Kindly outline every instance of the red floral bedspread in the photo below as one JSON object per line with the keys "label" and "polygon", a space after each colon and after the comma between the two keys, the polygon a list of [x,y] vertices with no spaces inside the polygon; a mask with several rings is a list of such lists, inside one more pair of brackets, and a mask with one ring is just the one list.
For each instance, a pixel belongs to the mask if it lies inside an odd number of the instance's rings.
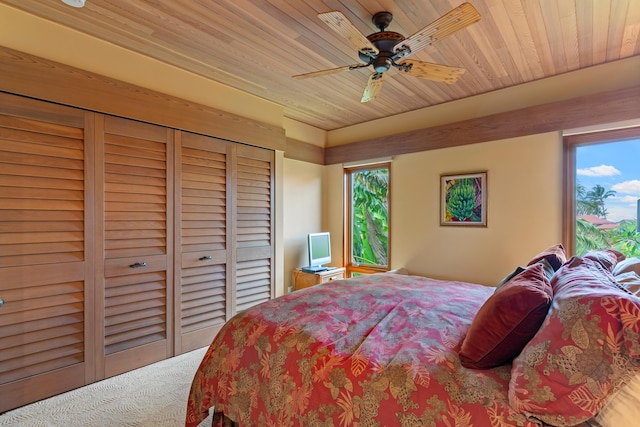
{"label": "red floral bedspread", "polygon": [[477,427],[534,426],[526,418],[510,409],[507,399],[511,365],[485,370],[473,370],[462,367],[458,355],[461,342],[475,314],[494,289],[477,285],[392,274],[379,274],[320,285],[283,296],[239,313],[224,326],[209,348],[194,378],[188,401],[186,426],[197,426],[207,415],[209,407],[215,407],[214,424],[221,423],[223,414],[243,426],[460,426]]}

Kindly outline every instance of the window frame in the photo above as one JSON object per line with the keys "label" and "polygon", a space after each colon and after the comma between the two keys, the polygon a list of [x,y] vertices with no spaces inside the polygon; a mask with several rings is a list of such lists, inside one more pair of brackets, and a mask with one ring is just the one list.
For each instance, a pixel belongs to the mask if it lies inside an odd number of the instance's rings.
{"label": "window frame", "polygon": [[[349,166],[345,166],[343,170],[344,182],[344,193],[343,233],[345,237],[343,240],[344,244],[343,252],[345,255],[344,265],[345,269],[345,277],[353,277],[353,273],[360,274],[372,274],[390,271],[391,259],[391,174],[392,168],[390,159],[385,161]],[[352,263],[352,243],[353,238],[352,233],[353,228],[352,219],[352,177],[353,173],[373,169],[388,169],[387,206],[387,220],[388,224],[387,235],[387,264],[385,267],[381,266],[360,264],[356,265]]]}
{"label": "window frame", "polygon": [[563,244],[568,255],[575,255],[576,243],[575,235],[576,207],[575,198],[576,188],[576,147],[594,144],[604,144],[640,138],[640,126],[634,126],[632,127],[567,135],[563,136],[563,185],[562,208],[563,215],[562,224],[563,235],[562,233]]}

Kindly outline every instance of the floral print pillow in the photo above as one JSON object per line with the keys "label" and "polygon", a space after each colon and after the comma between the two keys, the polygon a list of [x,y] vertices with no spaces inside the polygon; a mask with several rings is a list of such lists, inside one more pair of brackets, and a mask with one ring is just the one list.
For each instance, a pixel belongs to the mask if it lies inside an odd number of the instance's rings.
{"label": "floral print pillow", "polygon": [[554,426],[572,426],[592,418],[616,391],[640,371],[640,299],[622,290],[608,270],[595,260],[587,258],[572,257],[555,275],[551,282],[554,292],[553,301],[546,318],[538,332],[513,362],[509,390],[509,402],[515,410]]}

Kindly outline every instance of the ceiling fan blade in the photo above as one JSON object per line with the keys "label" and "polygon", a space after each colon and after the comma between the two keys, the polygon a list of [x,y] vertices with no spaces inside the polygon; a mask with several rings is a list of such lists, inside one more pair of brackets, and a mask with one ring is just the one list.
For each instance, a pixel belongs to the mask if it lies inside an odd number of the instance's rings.
{"label": "ceiling fan blade", "polygon": [[434,81],[453,84],[465,73],[466,69],[455,67],[413,60],[405,60],[400,64],[401,70],[412,76],[429,79]]}
{"label": "ceiling fan blade", "polygon": [[312,77],[316,77],[335,73],[356,68],[360,68],[362,64],[352,64],[354,65],[349,65],[335,68],[316,71],[297,75],[292,76],[293,78],[298,79],[302,79]]}
{"label": "ceiling fan blade", "polygon": [[368,80],[367,85],[364,90],[361,100],[361,104],[362,103],[368,102],[376,99],[381,89],[385,74],[381,73],[373,72],[370,76]]}
{"label": "ceiling fan blade", "polygon": [[344,37],[361,52],[377,54],[379,51],[355,26],[342,12],[334,10],[318,14],[319,18],[335,31]]}
{"label": "ceiling fan blade", "polygon": [[481,17],[477,10],[469,3],[465,3],[455,8],[414,34],[410,36],[405,40],[393,47],[396,51],[404,49],[409,50],[403,55],[404,57],[422,50],[427,46],[464,28],[474,23],[479,21]]}

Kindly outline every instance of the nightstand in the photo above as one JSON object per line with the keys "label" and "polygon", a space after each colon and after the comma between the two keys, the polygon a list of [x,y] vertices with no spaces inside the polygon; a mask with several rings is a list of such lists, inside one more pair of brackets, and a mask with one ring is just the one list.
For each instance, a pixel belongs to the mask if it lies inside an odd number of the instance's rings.
{"label": "nightstand", "polygon": [[293,291],[313,286],[322,283],[324,283],[335,280],[344,279],[345,267],[341,267],[315,273],[308,273],[298,269],[293,270],[292,275],[292,289]]}

